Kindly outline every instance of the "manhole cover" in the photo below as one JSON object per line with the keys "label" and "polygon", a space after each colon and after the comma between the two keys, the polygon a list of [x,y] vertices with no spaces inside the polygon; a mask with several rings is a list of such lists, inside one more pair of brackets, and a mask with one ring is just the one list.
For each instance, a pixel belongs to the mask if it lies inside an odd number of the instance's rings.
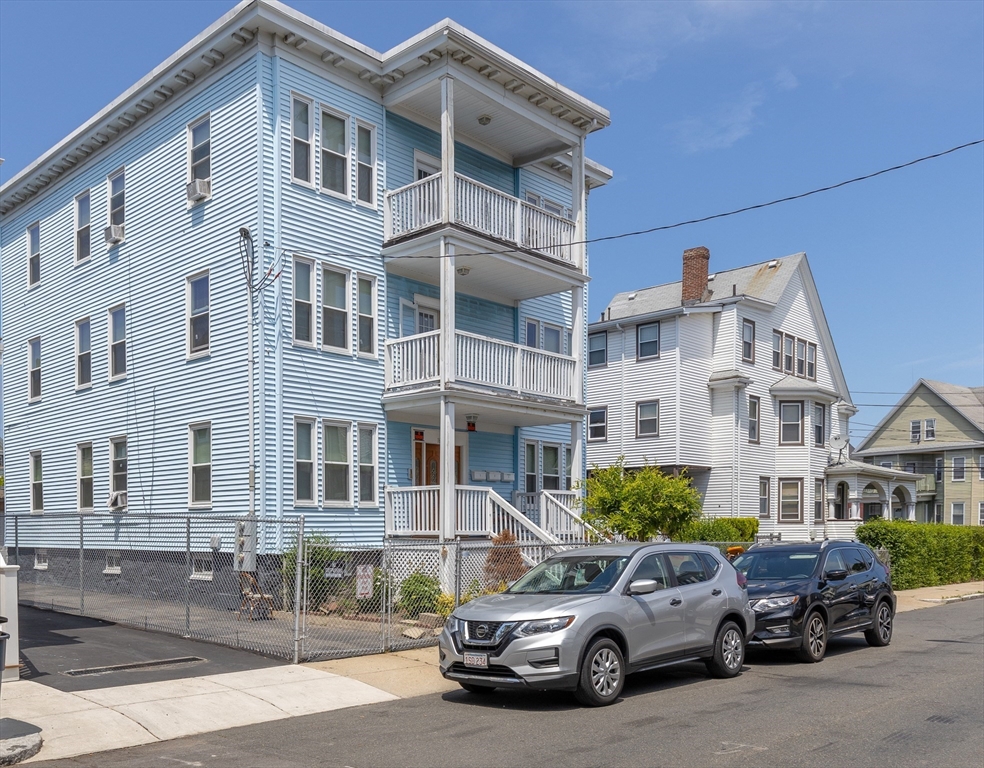
{"label": "manhole cover", "polygon": [[201,657],[189,656],[168,659],[144,661],[125,664],[95,667],[72,670],[68,670],[62,673],[69,676],[80,676],[100,674],[121,671],[131,671],[197,663],[207,661]]}

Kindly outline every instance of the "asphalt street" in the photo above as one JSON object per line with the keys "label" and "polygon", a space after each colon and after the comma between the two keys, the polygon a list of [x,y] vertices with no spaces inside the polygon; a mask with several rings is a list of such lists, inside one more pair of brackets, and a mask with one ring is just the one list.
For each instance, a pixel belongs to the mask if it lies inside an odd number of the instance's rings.
{"label": "asphalt street", "polygon": [[824,662],[804,665],[785,653],[754,653],[738,679],[712,680],[698,664],[630,676],[621,701],[605,709],[581,709],[567,694],[504,692],[482,697],[456,691],[269,723],[39,765],[64,766],[194,766],[198,768],[317,766],[383,767],[388,766],[660,766],[893,766],[980,766],[984,749],[984,599],[899,614],[891,646],[871,649],[860,636],[833,641]]}

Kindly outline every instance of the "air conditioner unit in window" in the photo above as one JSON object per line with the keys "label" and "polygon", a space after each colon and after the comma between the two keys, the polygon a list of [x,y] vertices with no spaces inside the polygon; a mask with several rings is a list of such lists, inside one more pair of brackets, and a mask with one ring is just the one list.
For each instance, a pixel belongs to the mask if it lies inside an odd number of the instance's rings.
{"label": "air conditioner unit in window", "polygon": [[110,225],[105,228],[104,233],[105,241],[109,244],[116,244],[122,242],[124,238],[124,225]]}
{"label": "air conditioner unit in window", "polygon": [[111,492],[107,505],[112,512],[125,512],[127,509],[127,492]]}
{"label": "air conditioner unit in window", "polygon": [[197,202],[206,199],[210,194],[210,179],[194,179],[186,186],[187,199],[192,202]]}

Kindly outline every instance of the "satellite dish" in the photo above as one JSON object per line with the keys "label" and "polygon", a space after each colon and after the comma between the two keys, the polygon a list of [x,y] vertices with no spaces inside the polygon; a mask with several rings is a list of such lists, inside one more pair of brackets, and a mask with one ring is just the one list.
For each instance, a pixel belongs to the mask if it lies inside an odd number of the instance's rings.
{"label": "satellite dish", "polygon": [[830,442],[831,447],[837,450],[842,450],[848,446],[849,442],[847,437],[839,434],[831,437]]}

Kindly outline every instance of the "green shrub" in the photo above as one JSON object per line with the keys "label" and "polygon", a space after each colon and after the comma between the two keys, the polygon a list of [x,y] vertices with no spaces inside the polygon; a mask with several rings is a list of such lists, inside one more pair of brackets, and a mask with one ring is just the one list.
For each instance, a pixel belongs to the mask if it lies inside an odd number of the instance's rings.
{"label": "green shrub", "polygon": [[887,549],[890,555],[893,586],[898,590],[965,582],[984,578],[984,528],[917,523],[875,519],[857,528],[857,539],[874,549]]}
{"label": "green shrub", "polygon": [[703,517],[688,524],[675,539],[680,541],[703,542],[748,542],[753,541],[758,529],[758,518],[725,518]]}
{"label": "green shrub", "polygon": [[407,618],[415,619],[422,613],[435,613],[441,592],[439,580],[418,570],[406,578],[400,586],[399,607]]}

